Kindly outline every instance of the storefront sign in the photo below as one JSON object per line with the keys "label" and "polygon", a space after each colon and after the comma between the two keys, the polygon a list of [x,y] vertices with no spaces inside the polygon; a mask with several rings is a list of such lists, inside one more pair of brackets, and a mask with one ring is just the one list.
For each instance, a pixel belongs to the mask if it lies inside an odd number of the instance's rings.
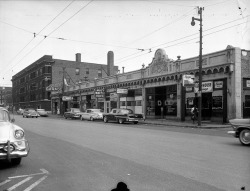
{"label": "storefront sign", "polygon": [[117,88],[117,94],[127,94],[128,93],[128,89],[125,89]]}
{"label": "storefront sign", "polygon": [[95,97],[98,98],[104,98],[105,93],[104,90],[96,90],[95,93]]}
{"label": "storefront sign", "polygon": [[215,81],[214,83],[214,87],[215,89],[219,89],[223,88],[223,81]]}
{"label": "storefront sign", "polygon": [[131,86],[127,88],[132,90],[133,88],[133,90],[136,89],[141,89],[143,87],[140,85],[133,85],[135,86]]}
{"label": "storefront sign", "polygon": [[194,85],[194,75],[183,75],[183,86],[186,87],[193,87]]}
{"label": "storefront sign", "polygon": [[[203,94],[205,92],[213,92],[213,82],[211,81],[207,81],[209,82],[203,82],[202,85],[202,90]],[[197,93],[199,92],[199,88],[195,87],[194,88],[194,92]]]}
{"label": "storefront sign", "polygon": [[62,99],[62,101],[69,101],[73,100],[73,97],[69,96],[63,96]]}

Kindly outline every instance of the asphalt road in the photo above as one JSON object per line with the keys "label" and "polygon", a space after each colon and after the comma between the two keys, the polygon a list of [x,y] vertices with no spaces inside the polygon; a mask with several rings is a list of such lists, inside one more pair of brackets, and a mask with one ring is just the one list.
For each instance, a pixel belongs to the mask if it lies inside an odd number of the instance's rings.
{"label": "asphalt road", "polygon": [[21,166],[11,167],[5,162],[0,163],[0,190],[41,191],[59,191],[63,190],[82,191],[96,191],[111,190],[120,181],[126,182],[131,191],[180,191],[184,190],[197,191],[206,191],[221,190],[234,191],[243,189],[250,190],[250,156],[249,147],[241,146],[238,140],[226,134],[227,129],[208,129],[204,130],[196,129],[143,125],[107,123],[73,120],[42,118],[31,118],[27,119],[16,115],[16,124],[24,128],[31,147],[30,155],[22,160]]}

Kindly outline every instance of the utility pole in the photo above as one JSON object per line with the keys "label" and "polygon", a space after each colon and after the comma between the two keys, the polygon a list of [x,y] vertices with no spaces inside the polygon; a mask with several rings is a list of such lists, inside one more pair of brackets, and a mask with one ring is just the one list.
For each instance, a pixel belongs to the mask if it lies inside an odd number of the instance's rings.
{"label": "utility pole", "polygon": [[61,109],[61,113],[63,116],[64,112],[64,105],[63,98],[64,94],[65,80],[64,82],[65,78],[65,67],[61,68],[63,69],[62,85],[62,98]]}
{"label": "utility pole", "polygon": [[202,12],[204,9],[204,7],[198,7],[198,13],[200,16],[200,18],[196,18],[192,17],[192,20],[191,25],[193,26],[195,25],[195,21],[193,20],[196,20],[200,22],[200,41],[199,45],[200,43],[199,58],[199,87],[198,98],[199,96],[198,103],[199,101],[198,106],[199,111],[198,114],[198,126],[201,126],[201,121],[202,105]]}

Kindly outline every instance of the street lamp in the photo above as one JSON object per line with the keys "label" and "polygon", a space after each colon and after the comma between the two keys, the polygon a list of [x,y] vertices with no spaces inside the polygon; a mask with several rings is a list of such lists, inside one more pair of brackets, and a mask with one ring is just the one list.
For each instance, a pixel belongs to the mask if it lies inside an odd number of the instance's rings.
{"label": "street lamp", "polygon": [[198,7],[199,11],[198,9],[198,13],[200,16],[200,18],[196,18],[192,17],[191,25],[194,26],[195,24],[195,20],[199,21],[200,23],[200,41],[199,45],[200,43],[199,58],[199,89],[198,94],[199,100],[198,100],[199,102],[198,107],[199,111],[198,116],[198,126],[201,126],[201,118],[202,96],[202,12],[204,9],[204,7]]}

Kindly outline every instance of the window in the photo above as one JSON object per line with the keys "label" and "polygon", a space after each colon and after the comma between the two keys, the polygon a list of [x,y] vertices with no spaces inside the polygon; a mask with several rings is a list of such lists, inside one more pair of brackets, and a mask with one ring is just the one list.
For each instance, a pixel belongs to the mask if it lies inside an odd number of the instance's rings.
{"label": "window", "polygon": [[89,68],[86,68],[86,74],[89,74]]}
{"label": "window", "polygon": [[48,68],[48,73],[52,73],[52,67],[50,66],[46,67]]}
{"label": "window", "polygon": [[141,100],[137,100],[136,102],[136,106],[142,106],[142,101]]}
{"label": "window", "polygon": [[36,77],[36,72],[32,72],[30,75],[30,79],[32,79]]}
{"label": "window", "polygon": [[78,68],[76,68],[75,73],[75,75],[79,75],[80,73],[80,69]]}
{"label": "window", "polygon": [[100,69],[98,69],[98,78],[102,78],[102,70]]}

